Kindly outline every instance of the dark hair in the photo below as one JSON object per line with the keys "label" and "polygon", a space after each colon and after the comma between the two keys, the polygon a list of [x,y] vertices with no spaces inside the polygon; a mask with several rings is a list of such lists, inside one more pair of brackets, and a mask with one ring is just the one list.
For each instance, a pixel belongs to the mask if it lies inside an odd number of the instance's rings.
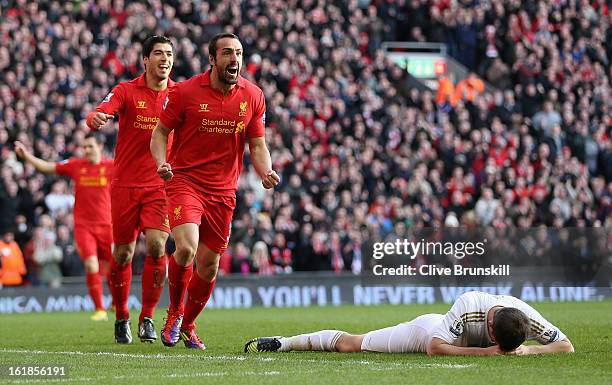
{"label": "dark hair", "polygon": [[223,32],[216,35],[210,40],[208,48],[209,51],[209,55],[211,55],[216,58],[217,42],[219,40],[223,38],[232,38],[238,40],[240,40],[238,36],[232,33],[227,32]]}
{"label": "dark hair", "polygon": [[103,145],[105,142],[105,138],[101,133],[97,132],[90,132],[85,135],[85,139],[93,138],[98,145]]}
{"label": "dark hair", "polygon": [[169,44],[173,49],[173,45],[171,41],[168,37],[160,35],[154,35],[149,37],[143,42],[142,57],[149,57],[152,50],[155,45],[156,44],[160,43],[165,44]]}
{"label": "dark hair", "polygon": [[508,307],[503,307],[496,312],[493,318],[493,322],[492,329],[494,337],[501,350],[506,352],[514,350],[519,346],[527,339],[530,326],[530,320],[523,312],[516,308]]}

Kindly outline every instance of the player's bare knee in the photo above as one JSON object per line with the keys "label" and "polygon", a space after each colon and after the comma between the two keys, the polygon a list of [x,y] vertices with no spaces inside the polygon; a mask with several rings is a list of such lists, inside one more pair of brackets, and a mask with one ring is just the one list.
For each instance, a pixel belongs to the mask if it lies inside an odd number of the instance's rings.
{"label": "player's bare knee", "polygon": [[340,337],[336,343],[335,348],[336,351],[342,353],[353,353],[361,351],[361,342],[364,336],[353,335],[346,333]]}
{"label": "player's bare knee", "polygon": [[207,260],[201,261],[203,262],[198,261],[197,266],[198,275],[205,281],[212,282],[216,277],[218,270],[219,262],[219,258],[215,258],[214,260]]}
{"label": "player's bare knee", "polygon": [[85,272],[89,274],[93,273],[97,273],[99,270],[99,266],[98,262],[97,257],[93,256],[86,258],[83,263],[84,264]]}
{"label": "player's bare knee", "polygon": [[123,253],[116,253],[115,256],[115,261],[117,264],[122,266],[127,264],[130,263],[132,258],[131,253],[125,252],[121,252]]}
{"label": "player's bare knee", "polygon": [[218,264],[214,265],[213,264],[209,264],[199,267],[198,268],[198,274],[202,279],[206,281],[211,282],[215,279],[218,271]]}
{"label": "player's bare knee", "polygon": [[155,239],[147,240],[146,244],[147,254],[148,255],[154,258],[158,258],[164,255],[165,253],[165,240],[161,238],[153,238]]}
{"label": "player's bare knee", "polygon": [[182,245],[177,244],[175,252],[174,257],[177,263],[184,266],[190,263],[195,258],[196,248],[188,244]]}
{"label": "player's bare knee", "polygon": [[133,254],[133,250],[129,248],[118,248],[115,252],[114,258],[116,263],[120,265],[125,265],[131,262]]}

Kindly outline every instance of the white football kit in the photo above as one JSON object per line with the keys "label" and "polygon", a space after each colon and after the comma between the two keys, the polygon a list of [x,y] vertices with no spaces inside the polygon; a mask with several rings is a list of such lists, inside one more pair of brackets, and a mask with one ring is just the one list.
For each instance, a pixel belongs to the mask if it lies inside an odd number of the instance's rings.
{"label": "white football kit", "polygon": [[473,291],[465,293],[458,298],[446,314],[428,314],[420,316],[413,320],[395,326],[369,332],[364,337],[361,347],[362,351],[398,353],[425,352],[432,338],[439,338],[454,346],[467,347],[486,347],[494,345],[489,336],[487,328],[486,319],[489,310],[495,306],[512,307],[519,309],[530,319],[530,329],[528,340],[534,339],[543,344],[547,344],[567,338],[558,328],[544,318],[541,314],[528,304],[515,297],[502,295],[493,295],[482,292]]}

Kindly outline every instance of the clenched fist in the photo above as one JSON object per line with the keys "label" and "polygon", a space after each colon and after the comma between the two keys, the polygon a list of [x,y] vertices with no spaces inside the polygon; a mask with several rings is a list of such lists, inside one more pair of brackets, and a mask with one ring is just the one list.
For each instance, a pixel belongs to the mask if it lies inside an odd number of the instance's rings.
{"label": "clenched fist", "polygon": [[269,189],[274,187],[280,183],[280,178],[277,173],[273,170],[269,170],[266,174],[262,180],[262,184],[265,189]]}
{"label": "clenched fist", "polygon": [[115,117],[112,115],[100,112],[96,112],[91,121],[93,126],[92,128],[96,130],[100,128],[100,127],[108,122],[108,120],[112,119]]}
{"label": "clenched fist", "polygon": [[164,180],[167,181],[171,180],[173,176],[172,168],[170,164],[168,163],[162,163],[162,164],[158,166],[157,171],[158,175]]}

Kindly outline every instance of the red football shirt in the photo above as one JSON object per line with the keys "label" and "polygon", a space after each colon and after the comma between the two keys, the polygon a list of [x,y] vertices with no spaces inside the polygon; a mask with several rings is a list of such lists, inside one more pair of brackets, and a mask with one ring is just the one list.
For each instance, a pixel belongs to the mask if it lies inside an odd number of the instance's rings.
{"label": "red football shirt", "polygon": [[96,109],[96,111],[112,115],[119,114],[119,128],[115,156],[115,170],[112,183],[118,186],[129,187],[144,187],[163,186],[163,180],[158,176],[156,164],[150,152],[150,143],[152,131],[155,127],[164,102],[168,94],[168,89],[175,84],[172,80],[168,80],[168,88],[162,91],[156,91],[147,87],[144,73],[139,77],[129,81],[119,83],[106,97]]}
{"label": "red football shirt", "polygon": [[82,158],[72,158],[55,164],[57,175],[68,176],[73,180],[75,187],[75,204],[73,213],[75,225],[100,224],[111,224],[110,183],[113,172],[113,160],[109,159],[103,158],[99,164],[92,164],[89,160]]}
{"label": "red football shirt", "polygon": [[226,97],[219,91],[211,87],[209,70],[175,86],[170,91],[167,102],[160,116],[160,121],[167,127],[174,130],[174,139],[169,160],[174,173],[174,178],[188,182],[204,192],[218,195],[235,196],[238,178],[242,168],[246,138],[264,137],[265,133],[265,98],[260,88],[240,76],[236,85]]}

